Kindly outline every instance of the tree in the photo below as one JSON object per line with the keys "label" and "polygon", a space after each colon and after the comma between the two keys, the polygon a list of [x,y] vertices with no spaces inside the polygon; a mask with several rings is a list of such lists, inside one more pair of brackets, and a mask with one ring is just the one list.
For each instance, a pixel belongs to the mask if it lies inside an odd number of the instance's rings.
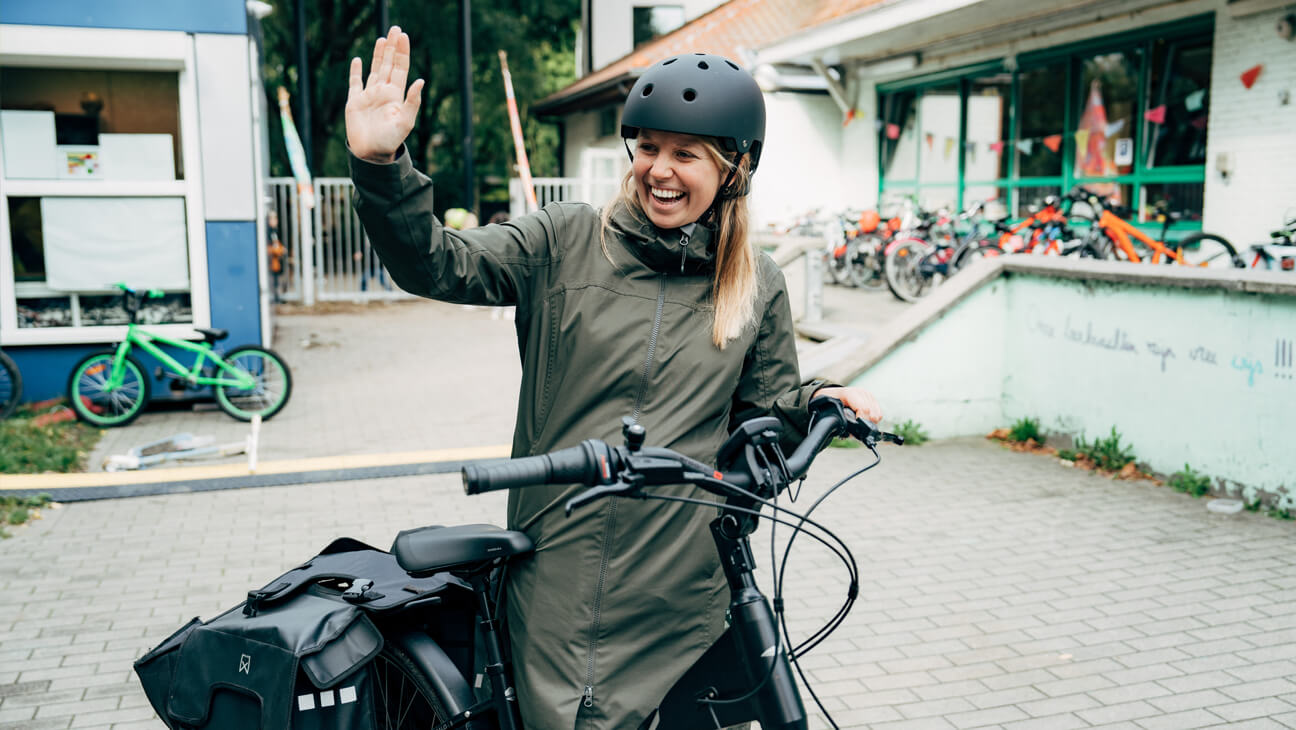
{"label": "tree", "polygon": [[[578,0],[472,0],[474,171],[480,200],[496,200],[507,193],[484,185],[485,180],[508,178],[514,170],[513,147],[497,51],[507,52],[528,153],[535,175],[557,175],[559,137],[555,127],[528,116],[530,105],[575,80],[574,47],[579,15]],[[435,181],[437,211],[463,205],[459,1],[389,0],[389,19],[410,33],[413,54],[410,78],[426,79],[420,118],[406,143],[414,163]],[[314,176],[347,176],[344,115],[349,60],[358,55],[364,62],[366,75],[377,33],[375,0],[313,0],[307,5],[306,33],[312,100],[311,130]],[[283,0],[263,23],[265,38],[264,77],[269,110],[276,109],[275,91],[281,84],[296,94],[298,74],[292,0]],[[288,175],[288,167],[278,123],[271,123],[271,174]]]}

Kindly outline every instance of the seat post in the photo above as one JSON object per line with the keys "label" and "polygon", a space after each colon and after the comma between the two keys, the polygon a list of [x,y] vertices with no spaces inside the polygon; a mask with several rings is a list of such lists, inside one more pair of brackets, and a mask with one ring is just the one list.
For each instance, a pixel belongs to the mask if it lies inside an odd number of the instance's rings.
{"label": "seat post", "polygon": [[486,656],[485,672],[490,683],[498,716],[497,720],[501,730],[522,730],[519,707],[516,692],[511,683],[511,672],[504,660],[504,654],[501,643],[500,620],[495,614],[490,598],[489,570],[475,571],[469,579],[478,600],[479,627],[482,633]]}

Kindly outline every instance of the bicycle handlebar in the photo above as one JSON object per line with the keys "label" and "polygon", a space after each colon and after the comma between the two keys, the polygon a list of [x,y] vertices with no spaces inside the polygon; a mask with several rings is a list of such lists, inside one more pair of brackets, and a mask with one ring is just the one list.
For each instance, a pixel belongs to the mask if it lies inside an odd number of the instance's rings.
{"label": "bicycle handlebar", "polygon": [[[717,482],[748,491],[768,478],[769,474],[755,475],[737,465],[733,470],[723,472],[670,449],[653,447],[643,448],[628,435],[626,446],[615,448],[600,440],[586,440],[577,446],[535,456],[516,458],[501,462],[466,465],[461,471],[465,492],[470,495],[506,489],[555,484],[581,484],[591,488],[568,502],[568,511],[601,497],[632,494],[646,486],[689,483],[721,496],[729,495]],[[806,437],[785,460],[785,484],[804,477],[816,455],[834,436],[849,435],[874,448],[880,440],[903,445],[903,437],[882,432],[866,420],[858,418],[838,400],[821,396],[811,401],[812,424]],[[767,439],[758,443],[777,445],[777,432],[767,429],[760,418],[743,423],[732,438],[755,440],[761,434]],[[733,449],[727,444],[722,453]]]}

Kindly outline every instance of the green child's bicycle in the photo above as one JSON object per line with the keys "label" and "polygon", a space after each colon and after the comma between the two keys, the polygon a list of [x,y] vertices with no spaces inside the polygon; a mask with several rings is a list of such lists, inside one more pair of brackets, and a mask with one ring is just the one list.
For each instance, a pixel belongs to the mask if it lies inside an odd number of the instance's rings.
{"label": "green child's bicycle", "polygon": [[[123,284],[116,284],[123,292],[124,306],[131,318],[126,338],[114,348],[85,356],[74,368],[69,379],[68,390],[71,407],[80,419],[96,426],[109,427],[126,425],[139,416],[150,397],[150,382],[142,365],[129,353],[137,346],[150,354],[163,365],[157,369],[159,377],[170,377],[190,388],[211,387],[220,408],[236,419],[247,421],[256,415],[268,420],[283,408],[291,393],[291,374],[281,358],[271,350],[253,345],[242,345],[223,355],[212,346],[229,335],[225,330],[194,328],[204,339],[201,343],[177,340],[144,330],[136,322],[142,298],[161,298],[163,293],[156,290],[140,293]],[[193,365],[187,368],[158,347],[157,342],[196,354]]]}

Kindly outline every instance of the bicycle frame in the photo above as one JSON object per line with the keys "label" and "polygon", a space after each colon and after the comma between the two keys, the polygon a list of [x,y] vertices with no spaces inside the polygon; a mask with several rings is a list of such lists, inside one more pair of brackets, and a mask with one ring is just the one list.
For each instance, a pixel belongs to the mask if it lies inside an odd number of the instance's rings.
{"label": "bicycle frame", "polygon": [[[124,361],[131,348],[137,346],[154,357],[169,370],[192,385],[199,386],[230,386],[250,390],[256,386],[256,381],[252,376],[225,363],[207,342],[197,343],[174,339],[147,331],[132,322],[128,327],[127,336],[118,346],[114,355],[112,371],[108,383],[110,390],[121,386],[125,375]],[[157,342],[194,353],[196,357],[192,368],[187,368],[155,344]],[[203,375],[203,369],[208,360],[217,367],[222,375],[217,377]]]}
{"label": "bicycle frame", "polygon": [[1104,208],[1097,224],[1099,229],[1109,237],[1131,262],[1138,263],[1143,261],[1134,248],[1131,238],[1137,239],[1153,251],[1150,259],[1152,263],[1161,263],[1163,254],[1168,259],[1181,264],[1186,263],[1181,254],[1167,246],[1162,242],[1152,238],[1128,222]]}

